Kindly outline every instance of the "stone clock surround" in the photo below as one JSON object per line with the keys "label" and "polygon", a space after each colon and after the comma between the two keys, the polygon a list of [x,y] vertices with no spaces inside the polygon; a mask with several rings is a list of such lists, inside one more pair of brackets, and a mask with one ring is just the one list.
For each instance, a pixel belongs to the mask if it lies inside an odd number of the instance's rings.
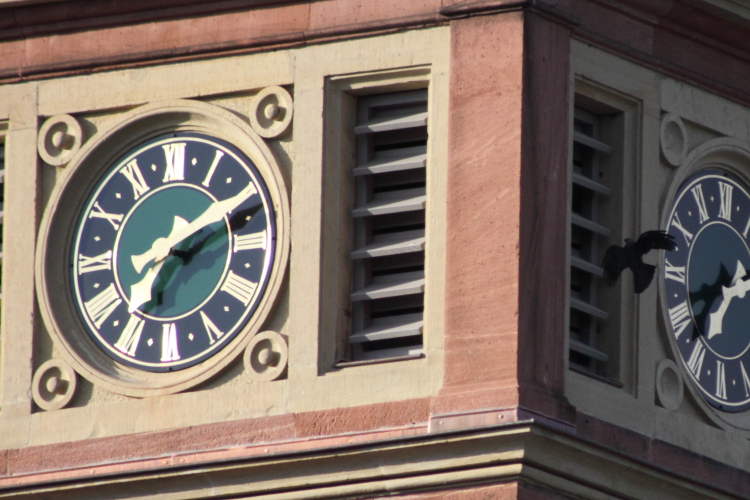
{"label": "stone clock surround", "polygon": [[[36,267],[37,290],[42,317],[47,330],[53,337],[57,352],[83,376],[95,384],[116,393],[136,397],[150,397],[180,392],[211,378],[237,358],[264,323],[274,306],[286,272],[289,249],[289,206],[286,186],[274,156],[262,140],[248,125],[223,108],[192,100],[169,100],[138,107],[115,119],[114,127],[102,129],[88,141],[58,178],[56,186],[50,195],[39,233]],[[168,373],[150,373],[117,364],[81,333],[71,294],[61,294],[59,288],[70,289],[67,251],[61,259],[60,249],[70,248],[78,217],[88,194],[97,181],[102,165],[109,165],[121,155],[146,138],[160,135],[174,130],[200,132],[224,139],[248,155],[267,184],[277,223],[274,263],[265,293],[251,319],[242,332],[211,358],[193,367]]]}

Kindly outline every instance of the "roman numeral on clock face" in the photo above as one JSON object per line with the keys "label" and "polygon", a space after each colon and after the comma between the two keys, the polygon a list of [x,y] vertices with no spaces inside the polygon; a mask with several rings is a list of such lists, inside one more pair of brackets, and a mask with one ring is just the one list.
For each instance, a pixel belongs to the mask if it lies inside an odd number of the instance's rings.
{"label": "roman numeral on clock face", "polygon": [[209,339],[209,343],[212,344],[215,342],[215,338],[218,339],[225,333],[221,331],[216,326],[208,317],[203,311],[200,311],[200,315],[207,333]]}
{"label": "roman numeral on clock face", "polygon": [[692,193],[699,211],[700,224],[704,224],[702,223],[709,218],[703,193],[702,187],[699,183],[698,185],[690,189]]}
{"label": "roman numeral on clock face", "polygon": [[122,302],[122,300],[115,289],[114,284],[110,283],[108,287],[90,300],[84,303],[84,308],[98,329],[103,323],[109,316]]}
{"label": "roman numeral on clock face", "polygon": [[685,266],[672,266],[667,259],[664,260],[666,265],[665,270],[665,279],[671,279],[680,283],[683,284],[685,283]]}
{"label": "roman numeral on clock face", "polygon": [[213,161],[204,180],[203,179],[202,185],[209,188],[211,179],[221,159],[224,154],[221,150],[217,150]]}
{"label": "roman numeral on clock face", "polygon": [[706,350],[702,343],[696,338],[694,347],[689,359],[687,363],[688,367],[693,374],[697,380],[699,380],[703,362],[705,355]]}
{"label": "roman numeral on clock face", "polygon": [[235,274],[230,270],[225,281],[220,290],[229,294],[247,306],[253,296],[258,284],[241,277]]}
{"label": "roman numeral on clock face", "polygon": [[234,242],[233,252],[245,250],[260,249],[266,250],[267,246],[267,233],[265,229],[263,231],[246,235],[235,235]]}
{"label": "roman numeral on clock face", "polygon": [[163,182],[178,180],[184,180],[185,152],[186,143],[170,143],[162,146],[165,154],[166,168],[165,175],[163,179]]}
{"label": "roman numeral on clock face", "polygon": [[120,171],[127,179],[130,182],[133,189],[134,199],[137,200],[142,195],[150,189],[143,177],[140,169],[137,164],[137,160],[133,159],[123,167]]}
{"label": "roman numeral on clock face", "polygon": [[136,349],[138,345],[141,334],[145,324],[144,320],[135,315],[130,315],[130,317],[118,340],[113,346],[119,350],[131,356],[135,356]]}
{"label": "roman numeral on clock face", "polygon": [[717,360],[716,386],[716,391],[715,393],[717,397],[722,399],[726,399],[726,390],[725,371],[724,364],[719,360]]}
{"label": "roman numeral on clock face", "polygon": [[678,338],[686,328],[690,322],[690,319],[687,301],[685,301],[668,310],[669,311],[670,319],[675,333],[675,337]]}
{"label": "roman numeral on clock face", "polygon": [[161,361],[166,362],[175,361],[181,359],[178,351],[177,330],[175,323],[161,325],[163,329],[162,336],[162,352]]}
{"label": "roman numeral on clock face", "polygon": [[102,270],[112,270],[112,251],[108,249],[108,251],[97,256],[89,257],[79,253],[78,266],[78,274],[81,275],[85,273]]}
{"label": "roman numeral on clock face", "polygon": [[676,212],[672,221],[672,225],[680,231],[683,235],[686,241],[686,244],[689,248],[694,235],[682,226],[679,216]]}
{"label": "roman numeral on clock face", "polygon": [[729,184],[723,182],[719,182],[720,194],[720,206],[719,217],[727,221],[731,221],[732,210],[732,196],[733,186]]}
{"label": "roman numeral on clock face", "polygon": [[123,218],[123,214],[113,214],[105,212],[101,207],[98,202],[95,202],[91,211],[88,216],[88,218],[99,218],[107,220],[114,228],[117,231],[119,228],[119,224]]}
{"label": "roman numeral on clock face", "polygon": [[745,393],[745,397],[750,397],[750,376],[749,378],[746,370],[744,365],[740,360],[740,367],[743,380],[743,382]]}

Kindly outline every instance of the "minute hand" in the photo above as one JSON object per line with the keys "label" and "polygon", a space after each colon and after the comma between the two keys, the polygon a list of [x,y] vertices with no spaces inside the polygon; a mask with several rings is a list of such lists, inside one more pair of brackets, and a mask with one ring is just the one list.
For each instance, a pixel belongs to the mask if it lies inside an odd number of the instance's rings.
{"label": "minute hand", "polygon": [[157,262],[166,258],[173,247],[197,231],[208,225],[219,221],[227,214],[235,209],[251,196],[258,192],[252,181],[238,194],[230,198],[213,203],[210,207],[194,220],[166,238],[157,238],[149,250],[143,254],[130,256],[136,272],[140,273],[145,266],[153,260]]}
{"label": "minute hand", "polygon": [[750,290],[750,280],[744,282],[741,278],[745,276],[746,271],[739,261],[737,271],[730,287],[722,287],[722,296],[720,305],[716,311],[709,314],[709,327],[708,338],[710,339],[714,336],[722,333],[722,328],[723,318],[728,308],[729,304],[734,297],[744,298],[746,292]]}

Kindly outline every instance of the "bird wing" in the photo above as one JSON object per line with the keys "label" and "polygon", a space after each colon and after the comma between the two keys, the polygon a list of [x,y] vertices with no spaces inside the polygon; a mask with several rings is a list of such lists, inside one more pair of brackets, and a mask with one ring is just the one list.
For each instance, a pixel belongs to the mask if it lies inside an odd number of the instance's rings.
{"label": "bird wing", "polygon": [[672,251],[677,248],[674,237],[665,231],[659,230],[651,230],[643,233],[634,245],[634,251],[641,257],[653,249],[661,249],[669,251]]}
{"label": "bird wing", "polygon": [[601,266],[603,270],[605,279],[608,286],[613,287],[616,281],[619,277],[621,273],[627,266],[627,251],[623,247],[616,245],[611,245],[606,252]]}

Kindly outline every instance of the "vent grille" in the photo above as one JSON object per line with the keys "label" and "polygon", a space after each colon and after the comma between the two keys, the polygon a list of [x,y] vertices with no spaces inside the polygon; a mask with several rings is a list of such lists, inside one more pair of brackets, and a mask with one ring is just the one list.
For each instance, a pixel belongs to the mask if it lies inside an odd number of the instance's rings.
{"label": "vent grille", "polygon": [[421,356],[424,352],[422,343],[425,276],[424,271],[427,133],[427,90],[419,90],[359,98],[357,105],[357,124],[354,129],[357,140],[357,160],[353,172],[355,179],[355,208],[352,212],[355,222],[354,250],[351,255],[353,262],[352,333],[349,338],[353,360],[370,360],[397,357]]}
{"label": "vent grille", "polygon": [[612,148],[599,140],[599,123],[597,115],[576,108],[574,120],[571,229],[570,288],[569,359],[572,365],[597,374],[597,362],[606,363],[609,359],[608,355],[597,348],[597,333],[600,329],[599,323],[607,320],[609,316],[607,312],[597,307],[597,280],[604,275],[599,265],[600,258],[598,254],[599,238],[610,236],[610,229],[599,223],[599,205],[602,198],[611,196],[611,189],[597,181],[600,177],[600,156],[611,154]]}

